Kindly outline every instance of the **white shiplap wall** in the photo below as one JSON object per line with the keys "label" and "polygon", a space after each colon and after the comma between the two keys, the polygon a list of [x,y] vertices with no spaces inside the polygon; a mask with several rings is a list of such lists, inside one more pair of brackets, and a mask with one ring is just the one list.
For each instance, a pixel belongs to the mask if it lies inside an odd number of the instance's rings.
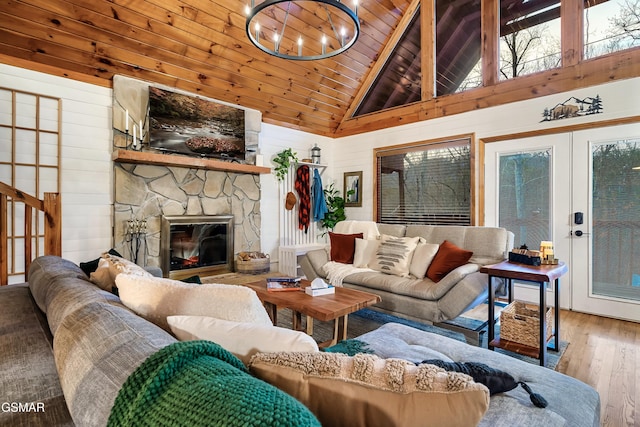
{"label": "white shiplap wall", "polygon": [[61,172],[63,256],[75,262],[86,261],[96,257],[103,251],[111,247],[112,241],[111,224],[112,206],[111,121],[111,89],[101,87],[7,65],[0,63],[0,86],[12,89],[60,98],[62,99],[62,121]]}

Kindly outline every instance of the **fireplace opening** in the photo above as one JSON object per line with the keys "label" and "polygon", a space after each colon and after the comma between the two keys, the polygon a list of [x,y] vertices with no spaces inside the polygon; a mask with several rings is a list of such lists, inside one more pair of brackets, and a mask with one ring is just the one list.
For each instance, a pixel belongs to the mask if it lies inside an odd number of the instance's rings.
{"label": "fireplace opening", "polygon": [[219,215],[217,216],[163,216],[161,234],[161,258],[162,269],[166,277],[177,279],[203,274],[210,275],[233,271],[233,216]]}

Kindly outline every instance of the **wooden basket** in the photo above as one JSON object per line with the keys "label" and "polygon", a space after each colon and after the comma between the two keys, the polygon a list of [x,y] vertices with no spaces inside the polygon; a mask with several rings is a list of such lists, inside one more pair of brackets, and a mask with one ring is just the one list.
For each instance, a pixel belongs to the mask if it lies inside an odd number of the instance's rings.
{"label": "wooden basket", "polygon": [[[500,339],[514,342],[539,349],[540,345],[540,329],[539,306],[535,305],[528,306],[524,302],[518,301],[514,301],[502,310],[500,317]],[[553,333],[552,309],[550,306],[545,313],[547,342],[552,337]]]}
{"label": "wooden basket", "polygon": [[257,274],[268,273],[270,270],[270,259],[268,254],[263,258],[254,258],[244,259],[238,255],[236,258],[236,272],[246,274]]}

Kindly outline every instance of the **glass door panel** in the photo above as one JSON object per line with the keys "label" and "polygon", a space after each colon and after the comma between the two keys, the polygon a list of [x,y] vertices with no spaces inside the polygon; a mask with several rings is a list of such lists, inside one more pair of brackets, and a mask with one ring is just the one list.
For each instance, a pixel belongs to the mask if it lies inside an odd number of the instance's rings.
{"label": "glass door panel", "polygon": [[592,294],[596,295],[640,301],[640,138],[634,139],[594,143],[591,147],[592,181],[592,263],[593,269]]}

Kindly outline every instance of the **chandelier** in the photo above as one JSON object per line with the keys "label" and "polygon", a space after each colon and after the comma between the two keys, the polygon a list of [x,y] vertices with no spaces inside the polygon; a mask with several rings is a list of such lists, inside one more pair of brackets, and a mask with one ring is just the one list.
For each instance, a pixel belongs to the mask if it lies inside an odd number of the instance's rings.
{"label": "chandelier", "polygon": [[360,30],[360,24],[357,14],[357,0],[353,0],[353,9],[338,0],[266,0],[256,5],[255,0],[251,0],[251,5],[246,5],[246,33],[253,44],[264,52],[280,58],[292,60],[314,60],[328,58],[339,54],[350,48],[357,40]]}

